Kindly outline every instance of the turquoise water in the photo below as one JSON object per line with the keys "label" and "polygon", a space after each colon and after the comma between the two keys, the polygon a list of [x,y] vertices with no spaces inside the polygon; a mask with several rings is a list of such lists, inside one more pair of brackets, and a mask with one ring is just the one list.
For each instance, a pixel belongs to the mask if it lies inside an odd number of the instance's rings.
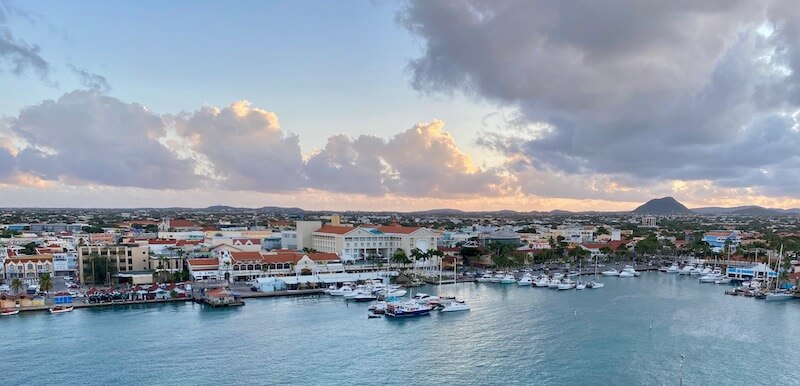
{"label": "turquoise water", "polygon": [[[342,298],[314,297],[249,300],[244,308],[215,310],[189,303],[78,310],[60,315],[37,313],[0,319],[3,371],[0,384],[142,384],[231,384],[348,385],[361,384],[422,385],[445,384],[479,385],[490,384],[679,384],[681,354],[685,355],[685,384],[796,384],[800,376],[800,301],[774,303],[723,295],[724,286],[697,283],[697,278],[648,272],[635,279],[601,278],[607,286],[597,290],[565,291],[485,283],[469,283],[441,286],[440,292],[465,298],[473,309],[465,313],[438,314],[409,320],[366,319],[367,304],[346,304]],[[438,288],[421,288],[435,294]]]}

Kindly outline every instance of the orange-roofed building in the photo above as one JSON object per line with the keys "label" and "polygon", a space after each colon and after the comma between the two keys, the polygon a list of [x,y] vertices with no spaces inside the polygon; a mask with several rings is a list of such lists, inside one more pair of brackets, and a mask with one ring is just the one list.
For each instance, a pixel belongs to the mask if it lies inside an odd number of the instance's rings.
{"label": "orange-roofed building", "polygon": [[403,250],[409,257],[414,249],[426,251],[437,248],[437,234],[427,228],[398,226],[388,226],[368,227],[364,226],[354,227],[326,225],[321,227],[312,233],[312,241],[313,249],[317,251],[337,254],[343,260],[386,259],[399,250]]}

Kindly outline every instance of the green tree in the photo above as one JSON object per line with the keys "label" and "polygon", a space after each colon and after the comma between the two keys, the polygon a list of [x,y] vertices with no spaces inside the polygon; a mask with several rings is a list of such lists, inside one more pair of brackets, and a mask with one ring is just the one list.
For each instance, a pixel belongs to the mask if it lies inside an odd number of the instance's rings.
{"label": "green tree", "polygon": [[410,263],[411,261],[408,257],[403,249],[398,249],[391,257],[391,261],[394,263],[405,265]]}
{"label": "green tree", "polygon": [[31,242],[24,245],[22,250],[21,251],[22,254],[29,255],[35,255],[36,253],[36,249],[38,246],[38,244],[34,242]]}
{"label": "green tree", "polygon": [[25,289],[23,281],[20,278],[16,277],[12,279],[10,287],[12,291],[16,294],[22,293],[21,292]]}
{"label": "green tree", "polygon": [[45,273],[40,276],[39,282],[40,290],[44,292],[50,292],[53,288],[53,286],[51,278],[49,273]]}

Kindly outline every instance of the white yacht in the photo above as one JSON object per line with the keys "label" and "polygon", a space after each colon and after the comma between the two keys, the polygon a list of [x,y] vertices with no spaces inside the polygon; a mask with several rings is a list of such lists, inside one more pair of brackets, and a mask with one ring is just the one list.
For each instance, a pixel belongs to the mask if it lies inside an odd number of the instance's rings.
{"label": "white yacht", "polygon": [[487,272],[477,279],[477,282],[491,282],[493,277],[491,273]]}
{"label": "white yacht", "polygon": [[560,283],[557,286],[558,290],[567,290],[575,288],[576,285],[574,281],[568,278],[566,279],[562,279]]}
{"label": "white yacht", "polygon": [[508,273],[504,275],[501,280],[500,283],[505,284],[512,284],[516,283],[516,280],[513,274],[509,273]]}
{"label": "white yacht", "polygon": [[680,268],[678,264],[673,262],[671,266],[667,268],[666,273],[678,273],[680,270]]}
{"label": "white yacht", "polygon": [[503,272],[498,272],[493,276],[492,277],[491,282],[496,283],[500,283],[505,275]]}
{"label": "white yacht", "polygon": [[465,311],[469,311],[470,309],[469,305],[462,301],[455,301],[455,300],[444,304],[444,307],[440,309],[440,312],[450,312]]}
{"label": "white yacht", "polygon": [[522,276],[522,278],[518,281],[518,285],[521,286],[531,286],[533,282],[533,280],[530,274],[527,273]]}
{"label": "white yacht", "polygon": [[410,300],[419,304],[428,304],[432,302],[436,303],[440,300],[440,296],[431,295],[423,293],[416,293]]}
{"label": "white yacht", "polygon": [[618,277],[623,278],[631,278],[635,276],[635,274],[628,271],[624,271],[624,270],[620,272],[619,271]]}
{"label": "white yacht", "polygon": [[329,292],[330,295],[335,296],[344,296],[344,295],[352,293],[353,289],[348,285],[343,285],[343,286],[337,289],[331,290]]}
{"label": "white yacht", "polygon": [[596,281],[592,281],[588,283],[588,287],[593,289],[605,287],[603,286],[605,285],[601,282]]}
{"label": "white yacht", "polygon": [[722,276],[722,277],[714,281],[715,284],[730,284],[732,280],[730,277]]}
{"label": "white yacht", "polygon": [[538,277],[536,281],[534,282],[534,286],[539,287],[548,287],[550,283],[550,278],[546,276],[542,276]]}
{"label": "white yacht", "polygon": [[[635,271],[634,267],[630,265],[626,265],[620,273],[620,277],[629,277],[639,276],[640,274],[639,272]],[[628,276],[627,274],[628,274],[632,275],[633,276]],[[626,274],[625,276],[622,275]]]}
{"label": "white yacht", "polygon": [[575,286],[575,289],[578,290],[584,290],[587,286],[587,284],[586,283],[582,281],[578,281]]}
{"label": "white yacht", "polygon": [[770,292],[766,294],[766,296],[765,300],[770,301],[782,301],[789,300],[794,298],[793,294],[792,294],[788,292],[780,292],[774,291],[776,292]]}
{"label": "white yacht", "polygon": [[561,280],[552,279],[548,285],[548,288],[553,289],[557,289],[559,286],[561,282]]}
{"label": "white yacht", "polygon": [[[709,269],[706,267],[699,267],[699,266],[690,272],[690,275],[694,276],[702,274],[704,270]],[[710,269],[706,272],[710,273]]]}
{"label": "white yacht", "polygon": [[604,276],[620,276],[620,272],[618,271],[614,268],[612,268],[612,269],[604,271],[601,274]]}
{"label": "white yacht", "polygon": [[695,266],[692,264],[688,264],[684,266],[679,272],[680,275],[689,275],[695,270]]}

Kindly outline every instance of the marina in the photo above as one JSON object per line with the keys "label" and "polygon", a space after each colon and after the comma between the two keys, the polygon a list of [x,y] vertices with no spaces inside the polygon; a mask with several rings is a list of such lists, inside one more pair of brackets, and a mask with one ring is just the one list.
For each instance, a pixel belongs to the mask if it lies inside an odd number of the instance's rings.
{"label": "marina", "polygon": [[[372,304],[347,301],[342,296],[314,295],[248,299],[246,307],[214,309],[192,302],[82,308],[64,314],[28,313],[0,319],[5,360],[10,369],[38,361],[50,363],[34,372],[8,372],[4,380],[13,385],[27,382],[101,385],[112,383],[143,384],[151,381],[150,373],[158,372],[161,383],[197,385],[200,378],[211,384],[219,382],[242,383],[255,379],[270,379],[273,383],[346,385],[379,378],[383,384],[495,384],[502,383],[563,384],[572,383],[615,384],[679,384],[680,355],[684,355],[685,384],[793,383],[800,375],[800,363],[793,349],[800,344],[797,322],[800,318],[800,306],[796,301],[766,302],[743,297],[724,296],[722,286],[700,283],[697,277],[648,272],[635,279],[604,277],[601,290],[560,291],[496,283],[465,283],[415,288],[413,294],[464,299],[472,309],[467,312],[430,312],[428,316],[416,318],[366,318]],[[256,358],[268,358],[270,366],[233,366]],[[137,347],[169,360],[154,360],[151,355],[137,354]],[[386,377],[385,366],[403,377]],[[94,352],[105,352],[104,360],[96,360]]]}

